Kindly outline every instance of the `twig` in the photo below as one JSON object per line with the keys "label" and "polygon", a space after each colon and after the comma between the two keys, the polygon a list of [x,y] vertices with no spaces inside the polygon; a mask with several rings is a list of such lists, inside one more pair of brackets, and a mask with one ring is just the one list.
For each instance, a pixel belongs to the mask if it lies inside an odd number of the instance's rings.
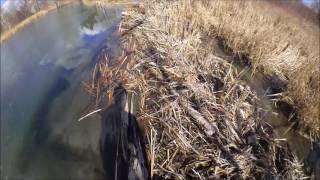
{"label": "twig", "polygon": [[179,103],[185,108],[186,108],[188,114],[191,116],[201,124],[203,125],[206,130],[207,131],[205,131],[208,136],[212,136],[216,131],[212,125],[197,111],[193,108],[192,108],[190,104],[186,102],[181,102],[183,103]]}
{"label": "twig", "polygon": [[98,109],[94,111],[93,111],[82,117],[78,119],[79,122],[84,119],[92,115],[93,114],[94,114],[101,111],[103,109]]}

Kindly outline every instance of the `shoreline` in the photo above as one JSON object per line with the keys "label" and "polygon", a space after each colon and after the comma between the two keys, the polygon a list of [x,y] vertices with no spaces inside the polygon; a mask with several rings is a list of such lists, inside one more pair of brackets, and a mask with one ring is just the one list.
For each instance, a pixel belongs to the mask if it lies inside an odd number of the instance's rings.
{"label": "shoreline", "polygon": [[115,6],[119,5],[122,6],[134,6],[138,4],[137,2],[125,1],[109,1],[111,2],[107,1],[106,2],[100,1],[95,1],[85,0],[80,1],[85,5],[88,6],[104,6],[102,7]]}
{"label": "shoreline", "polygon": [[[304,178],[315,175],[315,170],[308,171],[306,167],[316,168],[315,163],[307,161],[309,157],[317,152],[299,151],[317,148],[317,134],[305,135],[304,131],[309,132],[304,128],[305,122],[300,122],[301,117],[306,117],[307,112],[304,108],[310,105],[299,103],[300,98],[291,87],[304,88],[303,84],[295,84],[295,77],[300,77],[299,81],[304,81],[303,77],[291,75],[296,69],[284,66],[277,61],[280,55],[275,53],[272,45],[258,44],[267,37],[271,39],[280,35],[278,42],[290,42],[292,47],[278,50],[282,53],[286,52],[291,53],[290,48],[299,47],[303,48],[309,56],[317,54],[310,44],[295,44],[299,39],[285,36],[293,29],[284,30],[280,27],[289,27],[297,23],[296,19],[289,21],[291,15],[274,9],[272,19],[266,19],[270,11],[262,12],[254,10],[265,5],[259,3],[231,5],[227,2],[200,2],[190,3],[182,1],[167,2],[162,0],[153,4],[143,0],[143,5],[129,9],[124,13],[119,27],[124,55],[119,58],[119,67],[104,61],[98,64],[99,77],[94,77],[91,92],[107,92],[101,98],[109,97],[118,83],[140,97],[137,103],[137,119],[144,134],[151,177],[168,177],[173,178],[194,177],[207,178],[214,177],[218,179],[226,177],[245,178],[271,176],[269,177]],[[306,30],[302,24],[297,34],[308,39],[315,36],[313,26]],[[296,62],[303,57],[291,57],[287,60],[293,67],[307,69]],[[243,29],[242,23],[252,25],[256,20],[252,14],[260,17],[259,25]],[[210,174],[206,173],[214,168],[221,171]],[[244,5],[248,5],[247,11],[237,10]],[[277,23],[277,26],[269,27],[268,21]],[[211,163],[210,159],[224,159],[224,162],[215,161]],[[225,171],[226,166],[234,168],[234,171]],[[311,90],[307,88],[303,93],[308,95]],[[230,150],[230,143],[235,147],[236,151]],[[229,17],[223,15],[233,9]],[[288,96],[294,98],[294,102],[287,100]],[[233,22],[232,27],[227,26],[227,22]],[[199,159],[201,167],[194,163]],[[277,59],[268,59],[273,54]],[[313,148],[306,146],[311,141]],[[309,101],[311,96],[306,96],[305,100]],[[289,76],[287,81],[280,78]],[[186,168],[181,172],[181,164]],[[208,9],[221,9],[212,12]],[[318,132],[315,126],[311,131]],[[237,21],[229,20],[238,17]],[[216,21],[220,17],[224,21]],[[256,161],[249,157],[253,157],[260,161]],[[264,28],[269,30],[266,35]],[[298,122],[303,125],[295,126]],[[248,152],[248,148],[254,150]]]}
{"label": "shoreline", "polygon": [[[46,9],[42,10],[39,11],[23,20],[10,29],[4,32],[1,32],[0,43],[1,44],[5,42],[26,26],[33,22],[39,18],[45,15],[51,11],[57,9],[57,7],[53,5],[52,6],[48,6]],[[59,7],[59,8],[63,7],[72,3],[72,1],[68,1],[66,2],[62,2]]]}

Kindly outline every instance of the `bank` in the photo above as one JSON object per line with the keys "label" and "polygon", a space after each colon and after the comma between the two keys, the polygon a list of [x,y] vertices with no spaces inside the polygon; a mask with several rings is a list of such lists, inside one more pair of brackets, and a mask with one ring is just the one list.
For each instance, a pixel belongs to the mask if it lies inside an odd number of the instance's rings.
{"label": "bank", "polygon": [[[137,120],[142,131],[150,168],[149,175],[154,178],[184,178],[207,179],[236,178],[265,179],[269,178],[298,179],[319,176],[319,152],[311,152],[319,146],[318,87],[316,83],[319,78],[319,68],[311,65],[319,62],[318,42],[312,41],[302,42],[300,38],[313,39],[320,36],[315,25],[290,28],[298,19],[286,22],[291,16],[264,2],[256,2],[200,1],[143,1],[140,5],[129,9],[124,13],[120,28],[123,55],[117,58],[118,65],[107,60],[99,62],[97,71],[99,75],[92,85],[92,92],[103,92],[100,98],[111,99],[115,87],[124,86],[129,93],[137,95]],[[286,135],[292,133],[301,134],[306,143],[298,144],[297,148],[292,145],[299,140]],[[250,84],[250,77],[260,75],[268,84]],[[272,7],[273,16],[261,8],[266,6]],[[296,150],[300,148],[307,150],[302,158]],[[289,36],[293,32],[298,33],[297,37]],[[270,124],[270,119],[277,120],[274,124]],[[283,105],[289,108],[278,108]],[[308,148],[303,144],[311,144]],[[246,11],[240,9],[246,6]],[[310,157],[312,162],[307,162]]]}
{"label": "bank", "polygon": [[39,18],[45,15],[49,12],[56,9],[72,3],[74,1],[67,0],[69,1],[64,1],[60,2],[58,8],[57,6],[51,5],[39,11],[28,17],[12,27],[12,28],[3,32],[1,32],[0,43],[2,43],[9,39],[10,38],[19,31],[29,24],[33,22]]}

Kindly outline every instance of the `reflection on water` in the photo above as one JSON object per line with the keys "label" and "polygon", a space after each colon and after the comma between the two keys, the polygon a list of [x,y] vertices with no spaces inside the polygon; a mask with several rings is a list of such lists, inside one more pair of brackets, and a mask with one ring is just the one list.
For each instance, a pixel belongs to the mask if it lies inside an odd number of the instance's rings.
{"label": "reflection on water", "polygon": [[91,36],[96,35],[106,30],[106,26],[109,26],[113,24],[114,23],[113,19],[116,18],[113,16],[120,14],[121,10],[121,8],[115,6],[113,9],[100,9],[100,11],[95,11],[91,12],[87,19],[81,24],[81,28],[80,33],[85,36]]}
{"label": "reflection on water", "polygon": [[49,13],[21,31],[1,46],[1,174],[1,179],[100,179],[104,176],[99,153],[98,142],[101,127],[98,114],[80,122],[76,121],[84,112],[91,100],[81,88],[81,82],[89,78],[97,56],[103,47],[115,48],[116,39],[113,35],[120,20],[121,7],[107,9],[108,19],[106,19],[105,12],[101,12],[91,8],[83,7],[79,5],[73,5]]}

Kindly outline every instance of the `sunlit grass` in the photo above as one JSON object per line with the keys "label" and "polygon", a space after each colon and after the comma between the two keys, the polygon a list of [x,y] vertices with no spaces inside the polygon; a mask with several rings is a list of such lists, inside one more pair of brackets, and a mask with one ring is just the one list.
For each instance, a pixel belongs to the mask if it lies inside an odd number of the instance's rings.
{"label": "sunlit grass", "polygon": [[[281,84],[285,84],[280,99],[298,107],[299,118],[304,126],[316,138],[319,134],[319,84],[319,68],[313,64],[319,64],[319,42],[314,40],[319,38],[318,25],[306,22],[276,7],[261,1],[182,1],[146,0],[141,4],[125,12],[120,27],[121,41],[126,54],[119,59],[127,63],[121,71],[107,68],[98,68],[100,80],[94,79],[92,95],[108,98],[113,87],[119,83],[124,83],[125,87],[139,97],[137,117],[146,133],[147,149],[149,156],[151,176],[172,179],[183,179],[187,177],[195,179],[222,179],[226,178],[245,179],[258,179],[282,177],[286,179],[299,179],[305,176],[301,165],[295,158],[291,150],[286,148],[285,144],[279,143],[271,127],[265,122],[262,113],[264,106],[260,106],[257,94],[239,78],[240,74],[233,65],[215,54],[217,41],[230,51],[229,55],[235,57],[243,57],[249,60],[250,68]],[[119,76],[120,72],[126,76]]]}

